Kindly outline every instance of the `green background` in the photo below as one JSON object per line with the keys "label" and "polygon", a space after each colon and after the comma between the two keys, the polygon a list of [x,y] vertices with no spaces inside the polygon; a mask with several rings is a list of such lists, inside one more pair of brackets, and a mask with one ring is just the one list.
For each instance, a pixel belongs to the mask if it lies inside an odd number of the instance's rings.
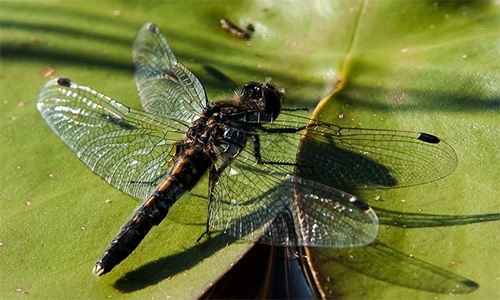
{"label": "green background", "polygon": [[[375,206],[396,211],[467,215],[500,212],[499,162],[500,158],[500,5],[493,1],[198,1],[12,1],[0,1],[0,8],[0,200],[0,298],[104,298],[113,297],[150,298],[155,297],[190,298],[199,296],[249,248],[243,241],[225,247],[226,240],[219,236],[195,246],[195,241],[205,229],[207,182],[202,183],[174,206],[166,221],[152,231],[134,254],[109,274],[98,279],[92,275],[91,268],[106,246],[140,203],[115,190],[87,169],[50,130],[36,109],[37,94],[47,79],[42,75],[47,68],[54,69],[53,77],[68,77],[135,108],[140,108],[133,76],[131,47],[134,36],[143,24],[153,21],[161,28],[175,54],[203,83],[211,100],[230,95],[233,88],[251,80],[268,80],[285,89],[287,107],[308,107],[316,117],[342,126],[396,129],[428,132],[438,135],[455,148],[459,161],[456,171],[445,179],[416,187],[379,191],[362,191],[359,195]],[[379,240],[397,250],[479,283],[479,289],[471,294],[459,295],[436,294],[402,287],[368,277],[338,265],[324,271],[332,280],[328,289],[347,298],[499,298],[500,258],[500,225],[497,221],[463,226],[419,229],[404,229],[382,226]],[[220,18],[229,18],[239,25],[254,24],[256,31],[251,41],[238,40],[220,28]]]}

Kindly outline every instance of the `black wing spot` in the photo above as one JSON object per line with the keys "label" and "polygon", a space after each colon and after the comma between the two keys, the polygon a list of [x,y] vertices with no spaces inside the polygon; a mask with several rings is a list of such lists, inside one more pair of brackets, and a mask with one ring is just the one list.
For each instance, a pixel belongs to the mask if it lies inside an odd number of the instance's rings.
{"label": "black wing spot", "polygon": [[157,28],[157,27],[154,23],[150,23],[150,26],[149,24],[148,30],[154,33],[156,32]]}
{"label": "black wing spot", "polygon": [[71,83],[71,80],[67,78],[58,78],[57,80],[57,84],[63,86],[70,87]]}
{"label": "black wing spot", "polygon": [[349,200],[353,205],[366,212],[370,210],[371,208],[368,204],[361,200],[356,197],[352,196]]}
{"label": "black wing spot", "polygon": [[428,143],[437,144],[440,142],[440,139],[437,137],[436,136],[424,133],[421,133],[418,138],[420,140]]}
{"label": "black wing spot", "polygon": [[135,126],[129,123],[118,117],[117,117],[110,115],[103,114],[103,119],[108,122],[115,124],[119,126],[123,129],[130,130],[132,130],[136,128]]}

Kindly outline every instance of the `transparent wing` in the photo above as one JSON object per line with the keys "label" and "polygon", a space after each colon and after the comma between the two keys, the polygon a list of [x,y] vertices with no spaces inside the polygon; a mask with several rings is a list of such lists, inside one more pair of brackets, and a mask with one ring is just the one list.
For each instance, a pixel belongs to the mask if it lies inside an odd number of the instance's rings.
{"label": "transparent wing", "polygon": [[135,39],[133,46],[133,60],[136,66],[135,76],[140,98],[142,102],[143,107],[147,112],[168,118],[172,118],[191,122],[197,118],[207,103],[206,95],[203,87],[199,81],[185,66],[178,62],[159,29],[153,23],[148,23],[140,29]]}
{"label": "transparent wing", "polygon": [[[284,114],[274,123],[256,125],[256,132],[247,132],[247,145],[235,159],[231,161],[220,158],[217,167],[220,173],[213,176],[210,198],[210,224],[214,229],[223,231],[239,238],[249,236],[252,240],[260,237],[262,242],[277,245],[327,246],[341,248],[369,244],[378,234],[378,219],[366,203],[339,189],[398,187],[420,184],[439,179],[451,173],[456,167],[457,159],[454,151],[449,145],[431,134],[401,131],[341,128],[335,125],[316,121],[290,114]],[[264,164],[257,164],[256,152],[259,152]]]}
{"label": "transparent wing", "polygon": [[[341,248],[346,248],[370,244],[378,235],[378,220],[372,209],[362,201],[349,194],[333,188],[289,174],[293,167],[256,164],[251,152],[243,151],[221,174],[212,187],[210,198],[209,225],[216,230],[224,232],[238,238],[244,238],[272,245],[289,246],[295,245],[304,246],[319,246]],[[218,168],[225,168],[221,164]]]}
{"label": "transparent wing", "polygon": [[49,81],[41,90],[37,106],[44,119],[56,134],[65,142],[90,169],[116,188],[136,198],[145,199],[156,186],[156,181],[167,171],[174,154],[176,141],[183,139],[186,126],[183,122],[150,115],[144,112],[131,109],[102,94],[87,87],[76,84],[68,79],[59,78]]}
{"label": "transparent wing", "polygon": [[[271,124],[262,125],[267,132],[259,132],[261,153],[265,160],[273,162],[283,162],[296,164],[295,175],[313,180],[326,185],[341,189],[366,189],[411,186],[434,181],[450,174],[457,166],[457,157],[452,147],[437,137],[429,134],[416,132],[370,129],[343,128],[327,123],[312,121],[289,114],[282,114],[278,120]],[[291,128],[297,132],[290,132]]]}

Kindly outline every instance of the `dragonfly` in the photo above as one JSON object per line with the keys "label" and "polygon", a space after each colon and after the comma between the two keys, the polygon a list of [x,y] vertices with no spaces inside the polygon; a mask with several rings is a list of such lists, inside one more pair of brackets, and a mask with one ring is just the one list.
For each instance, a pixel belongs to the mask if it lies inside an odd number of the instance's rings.
{"label": "dragonfly", "polygon": [[445,177],[456,168],[457,158],[452,147],[434,135],[418,132],[341,127],[305,116],[300,111],[282,108],[283,94],[272,83],[247,82],[231,99],[209,102],[202,84],[174,55],[156,24],[148,23],[140,29],[134,41],[132,50],[137,88],[144,111],[130,108],[103,94],[65,78],[55,78],[46,83],[40,92],[37,108],[54,133],[71,149],[86,166],[112,186],[131,196],[144,201],[111,242],[93,268],[93,274],[100,276],[109,272],[132,253],[152,228],[160,224],[176,201],[195,186],[202,177],[208,174],[208,207],[207,230],[225,233],[236,238],[279,246],[298,246],[348,248],[370,244],[378,237],[379,225],[376,213],[366,202],[346,191],[354,189],[374,189],[417,185]]}

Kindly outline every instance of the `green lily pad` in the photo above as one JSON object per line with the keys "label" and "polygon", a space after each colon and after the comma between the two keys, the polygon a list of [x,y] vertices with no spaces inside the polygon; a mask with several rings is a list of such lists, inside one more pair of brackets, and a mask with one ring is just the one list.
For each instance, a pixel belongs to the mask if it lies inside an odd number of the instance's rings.
{"label": "green lily pad", "polygon": [[[500,89],[497,84],[500,75],[490,63],[497,60],[500,16],[498,7],[487,2],[397,2],[378,1],[363,3],[360,7],[359,21],[353,36],[352,45],[341,68],[341,84],[337,91],[325,100],[316,112],[318,118],[344,126],[399,129],[435,133],[453,146],[459,158],[458,168],[448,178],[416,187],[377,191],[358,191],[358,195],[374,206],[395,211],[434,214],[469,215],[481,213],[499,212],[498,193],[500,186],[494,179],[500,174],[495,165],[499,158],[497,137],[500,132]],[[390,226],[382,226],[379,239],[400,253],[387,256],[368,251],[352,254],[353,259],[364,260],[365,253],[373,253],[373,259],[386,259],[385,264],[367,265],[369,277],[344,267],[345,263],[322,264],[317,268],[323,278],[322,283],[327,295],[374,298],[426,298],[434,296],[429,291],[439,292],[437,286],[442,283],[444,293],[468,293],[476,288],[444,289],[445,283],[433,277],[441,271],[434,269],[432,277],[421,268],[419,272],[412,270],[419,281],[409,282],[415,278],[393,269],[393,280],[378,281],[392,266],[390,260],[400,254],[421,259],[432,267],[463,276],[479,284],[479,289],[470,294],[473,298],[494,298],[499,296],[495,278],[500,265],[498,259],[491,259],[497,251],[493,237],[498,234],[498,222],[457,227],[437,227],[425,229],[403,229]],[[426,291],[417,292],[387,282],[396,283]],[[387,16],[383,22],[379,16]]]}
{"label": "green lily pad", "polygon": [[[177,57],[201,79],[211,100],[229,95],[235,87],[249,81],[270,79],[286,91],[286,106],[313,108],[322,99],[313,116],[343,126],[412,130],[436,134],[455,148],[460,164],[453,174],[442,180],[420,186],[395,190],[359,191],[358,195],[375,206],[396,211],[448,214],[480,214],[500,211],[498,176],[500,118],[500,74],[498,70],[500,7],[494,2],[365,1],[271,2],[159,1],[137,2],[63,2],[3,1],[0,5],[0,157],[4,158],[1,169],[0,210],[0,298],[22,297],[51,298],[157,297],[192,298],[199,296],[248,250],[248,244],[239,241],[226,246],[231,240],[220,235],[194,244],[205,228],[207,186],[205,181],[177,203],[165,221],[151,232],[134,254],[103,278],[96,279],[91,272],[92,266],[110,241],[140,203],[114,189],[89,171],[48,128],[36,109],[37,94],[49,77],[67,77],[93,88],[129,106],[140,108],[133,76],[131,49],[133,38],[143,24],[153,21],[162,29]],[[498,221],[457,227],[414,229],[383,227],[378,239],[386,245],[438,267],[477,282],[480,287],[466,298],[499,298],[497,273],[500,268],[496,238],[500,232]],[[437,295],[373,279],[339,265],[322,271],[321,276],[329,276],[334,294],[354,298],[429,298]],[[256,30],[250,42],[239,39],[220,29],[220,18],[227,18],[242,26],[252,22]]]}

